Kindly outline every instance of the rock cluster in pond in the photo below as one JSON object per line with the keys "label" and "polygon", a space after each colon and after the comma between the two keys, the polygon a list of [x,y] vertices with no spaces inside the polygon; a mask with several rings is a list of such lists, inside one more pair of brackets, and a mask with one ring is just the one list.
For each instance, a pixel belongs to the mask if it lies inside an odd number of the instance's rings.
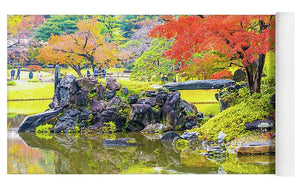
{"label": "rock cluster in pond", "polygon": [[[142,131],[150,133],[157,132],[158,130],[167,131],[177,129],[183,130],[198,126],[202,119],[197,114],[197,108],[193,105],[180,98],[180,93],[176,91],[174,92],[167,92],[162,90],[156,91],[144,91],[144,97],[138,94],[130,95],[127,88],[123,87],[113,78],[107,78],[105,84],[98,83],[97,79],[93,78],[81,78],[77,79],[72,75],[67,75],[58,82],[53,99],[49,106],[51,108],[43,113],[27,117],[20,126],[19,131],[23,131],[34,132],[36,127],[42,124],[49,123],[54,125],[52,131],[56,133],[61,132],[65,133],[71,131],[76,127],[92,130],[100,130],[104,127],[109,127],[109,122],[114,122],[116,131]],[[123,100],[117,95],[117,90],[121,90],[119,93],[124,95],[127,94],[127,99]]]}

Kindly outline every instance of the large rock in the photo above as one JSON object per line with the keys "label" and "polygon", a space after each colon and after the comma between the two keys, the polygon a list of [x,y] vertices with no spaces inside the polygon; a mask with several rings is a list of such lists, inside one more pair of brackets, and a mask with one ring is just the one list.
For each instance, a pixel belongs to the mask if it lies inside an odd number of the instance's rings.
{"label": "large rock", "polygon": [[180,93],[178,92],[174,92],[168,95],[165,103],[163,107],[163,119],[165,123],[165,124],[170,125],[174,127],[178,124],[179,120],[180,107],[179,105],[181,101],[180,97]]}
{"label": "large rock", "polygon": [[121,90],[122,94],[126,96],[129,94],[129,91],[127,87],[122,87]]}
{"label": "large rock", "polygon": [[130,96],[127,98],[128,105],[129,104],[135,104],[138,100],[139,96],[135,94]]}
{"label": "large rock", "polygon": [[106,97],[107,101],[109,101],[116,96],[116,90],[107,90],[106,93]]}
{"label": "large rock", "polygon": [[95,86],[97,83],[98,82],[96,78],[78,78],[80,79],[76,79],[75,81],[82,91],[83,89],[89,91],[87,92],[91,92],[91,91]]}
{"label": "large rock", "polygon": [[148,104],[152,107],[154,107],[156,104],[156,99],[153,97],[145,97],[147,98],[143,98],[137,101],[136,104]]}
{"label": "large rock", "polygon": [[197,132],[186,132],[182,134],[181,137],[182,139],[190,141],[197,140],[199,140],[198,135],[200,134]]}
{"label": "large rock", "polygon": [[120,83],[119,84],[116,80],[116,78],[106,78],[106,82],[105,85],[107,89],[112,90],[119,90],[121,86]]}
{"label": "large rock", "polygon": [[258,154],[275,153],[275,145],[273,143],[269,142],[252,142],[250,143],[246,143],[244,144],[240,147],[236,149],[237,154],[249,154],[253,155]]}
{"label": "large rock", "polygon": [[159,92],[156,97],[156,104],[160,106],[164,105],[165,102],[167,98],[168,94],[167,92]]}
{"label": "large rock", "polygon": [[107,104],[106,110],[109,110],[118,112],[120,109],[123,103],[121,98],[119,97],[113,97]]}
{"label": "large rock", "polygon": [[241,69],[239,69],[235,71],[233,76],[233,80],[237,82],[243,81],[246,80],[246,73]]}
{"label": "large rock", "polygon": [[169,125],[165,125],[161,123],[157,123],[155,124],[151,124],[146,126],[141,132],[144,133],[156,133],[168,131],[172,129],[173,128]]}
{"label": "large rock", "polygon": [[97,129],[96,130],[102,127],[106,127],[107,126],[106,123],[110,122],[114,122],[116,126],[116,131],[122,131],[122,129],[125,125],[126,121],[126,117],[125,117],[118,113],[114,111],[109,110],[106,110],[101,113],[101,115],[100,113],[97,121],[94,125],[89,128],[93,130]]}
{"label": "large rock", "polygon": [[185,115],[195,115],[199,112],[198,111],[195,105],[187,102],[188,101],[186,101],[182,99],[180,100],[180,104],[179,104],[181,112],[184,112]]}
{"label": "large rock", "polygon": [[271,130],[273,127],[274,129],[274,121],[270,120],[256,120],[258,121],[254,121],[250,123],[247,123],[245,124],[246,130],[266,130],[264,131]]}
{"label": "large rock", "polygon": [[99,84],[100,85],[97,85],[96,89],[97,95],[98,93],[97,100],[104,100],[106,96],[106,89],[103,85]]}
{"label": "large rock", "polygon": [[138,145],[137,141],[133,138],[120,138],[116,139],[105,139],[103,145],[106,146],[118,146],[116,147],[120,146],[121,147],[136,146]]}
{"label": "large rock", "polygon": [[93,98],[91,102],[90,103],[90,110],[92,110],[94,112],[103,112],[105,109],[107,105],[107,102],[102,100],[98,101]]}
{"label": "large rock", "polygon": [[180,139],[180,135],[177,133],[173,131],[170,131],[166,133],[162,136],[161,140],[164,141],[173,141],[175,137],[179,137]]}
{"label": "large rock", "polygon": [[60,81],[56,88],[55,93],[53,97],[53,100],[50,107],[55,108],[63,107],[70,104],[70,99],[74,104],[75,100],[72,101],[71,99],[75,99],[77,97],[73,97],[76,95],[76,91],[78,90],[77,86],[75,82],[75,76],[71,75],[67,75]]}
{"label": "large rock", "polygon": [[199,80],[189,81],[174,83],[168,83],[164,85],[163,86],[167,89],[172,91],[181,90],[187,90],[206,89],[220,89],[220,88],[229,86],[235,84],[235,81],[231,80],[219,79],[221,80]]}
{"label": "large rock", "polygon": [[76,105],[80,107],[85,107],[87,106],[88,90],[84,89],[82,91],[78,93],[77,101]]}
{"label": "large rock", "polygon": [[68,133],[69,130],[73,130],[76,125],[78,125],[78,119],[77,115],[79,115],[79,111],[78,110],[68,109],[70,110],[66,110],[59,118],[58,116],[58,120],[55,126],[54,132],[57,133],[63,132],[64,133]]}
{"label": "large rock", "polygon": [[134,131],[140,131],[146,127],[147,125],[154,124],[158,122],[159,122],[158,116],[151,106],[147,104],[132,104],[131,107],[131,111],[129,117],[129,125],[127,128],[127,130]]}
{"label": "large rock", "polygon": [[56,118],[58,114],[62,112],[62,109],[55,109],[57,110],[52,109],[47,111],[46,111],[42,113],[29,116],[26,117],[21,124],[18,129],[18,132],[35,132],[36,127],[40,125],[48,123],[52,121]]}

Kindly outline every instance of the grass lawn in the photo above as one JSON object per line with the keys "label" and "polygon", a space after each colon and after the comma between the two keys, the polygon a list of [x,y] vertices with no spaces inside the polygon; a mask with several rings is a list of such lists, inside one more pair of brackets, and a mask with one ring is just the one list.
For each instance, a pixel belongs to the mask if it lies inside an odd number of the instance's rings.
{"label": "grass lawn", "polygon": [[[46,98],[52,98],[54,94],[54,84],[52,83],[36,83],[28,82],[16,81],[17,85],[15,86],[8,86],[7,100],[8,99],[25,99]],[[49,108],[48,106],[51,101],[52,100],[42,100],[40,101],[11,101],[7,102],[7,108],[8,112],[6,113],[27,114],[27,115],[44,112],[45,110]]]}
{"label": "grass lawn", "polygon": [[[210,89],[208,90],[179,90],[179,91],[181,94],[181,98],[189,102],[218,102],[215,98],[215,94],[218,93],[218,89]],[[210,115],[215,115],[219,113],[220,111],[220,107],[219,103],[215,104],[195,104],[195,105],[200,113],[201,111],[203,114],[207,116]]]}

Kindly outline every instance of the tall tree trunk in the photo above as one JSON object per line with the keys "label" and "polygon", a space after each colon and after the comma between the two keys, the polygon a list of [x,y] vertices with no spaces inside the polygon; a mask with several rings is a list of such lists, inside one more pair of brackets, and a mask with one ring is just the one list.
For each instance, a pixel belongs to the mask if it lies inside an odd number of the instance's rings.
{"label": "tall tree trunk", "polygon": [[246,68],[246,73],[247,81],[249,89],[251,95],[254,93],[260,93],[261,83],[261,81],[263,70],[265,60],[265,56],[264,54],[260,54],[258,58],[257,63],[253,63],[249,64]]}

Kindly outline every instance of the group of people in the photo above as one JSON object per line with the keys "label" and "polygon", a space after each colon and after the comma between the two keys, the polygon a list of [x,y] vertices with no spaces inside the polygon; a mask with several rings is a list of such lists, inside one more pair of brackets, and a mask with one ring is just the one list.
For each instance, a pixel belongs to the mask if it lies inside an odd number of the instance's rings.
{"label": "group of people", "polygon": [[[18,80],[20,80],[20,76],[21,70],[19,67],[17,70],[16,79],[15,76],[15,72],[14,68],[13,71],[12,69],[10,73],[11,77],[11,80],[15,80],[13,79]],[[39,79],[39,81],[42,77],[42,73],[41,75],[40,70],[37,75],[37,79]],[[29,73],[29,79],[32,79],[33,77],[33,73],[31,70]]]}
{"label": "group of people", "polygon": [[[101,71],[101,73],[99,73],[99,71],[97,67],[95,67],[93,71],[94,75],[94,77],[97,77],[102,74],[103,79],[105,79],[106,74],[106,70],[104,67]],[[91,74],[89,70],[87,70],[87,76],[88,78],[91,77]]]}
{"label": "group of people", "polygon": [[[17,70],[17,74],[15,79],[18,80],[19,79],[20,81],[20,75],[21,71],[19,67]],[[15,69],[11,70],[11,80],[14,80],[15,74],[15,70],[13,70]]]}

